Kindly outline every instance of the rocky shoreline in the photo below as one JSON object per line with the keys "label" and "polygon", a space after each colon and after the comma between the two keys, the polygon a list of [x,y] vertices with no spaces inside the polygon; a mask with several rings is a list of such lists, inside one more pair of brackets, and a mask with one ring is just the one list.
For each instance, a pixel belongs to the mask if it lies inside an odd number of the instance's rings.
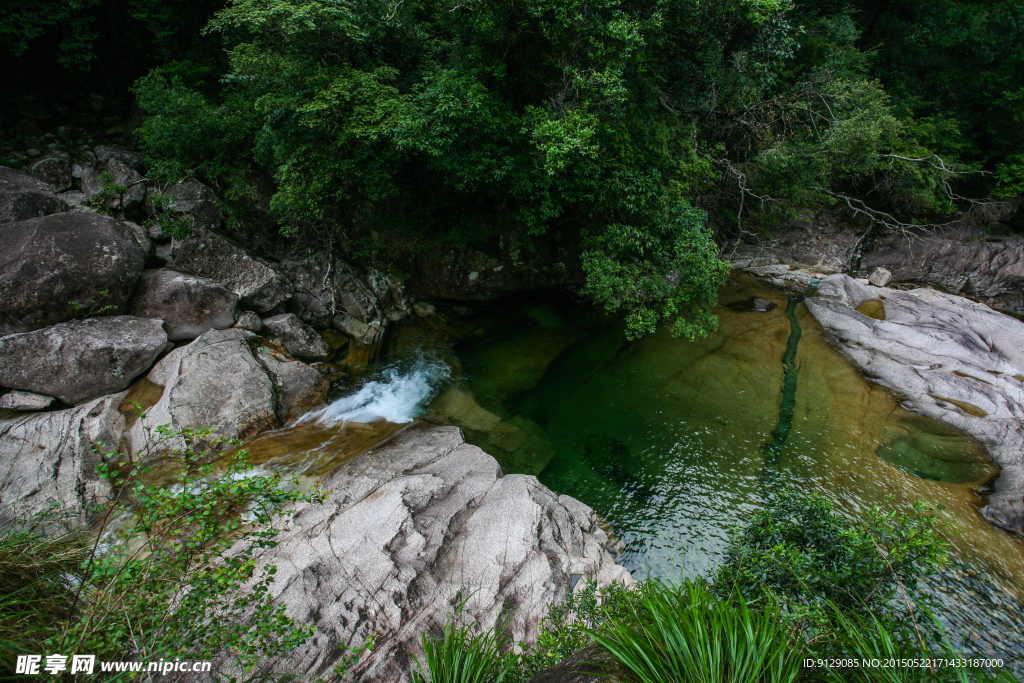
{"label": "rocky shoreline", "polygon": [[[286,424],[325,404],[330,380],[344,377],[373,359],[388,325],[414,314],[431,315],[430,305],[415,306],[399,280],[371,269],[360,269],[329,254],[270,262],[214,231],[223,220],[209,190],[191,180],[172,188],[169,209],[193,223],[190,237],[172,240],[154,223],[149,229],[96,212],[87,202],[103,189],[92,180],[104,171],[136,190],[106,202],[108,209],[144,215],[154,193],[141,178],[141,163],[129,150],[98,150],[74,189],[58,159],[45,166],[58,179],[50,184],[11,169],[0,169],[0,527],[55,524],[45,515],[60,509],[60,524],[89,525],[91,512],[115,494],[95,468],[116,453],[131,453],[152,462],[181,445],[177,439],[152,440],[156,426],[178,430],[216,425],[218,435],[244,440]],[[342,647],[375,635],[375,650],[360,661],[358,675],[364,681],[406,681],[412,656],[421,655],[420,633],[443,625],[460,603],[486,629],[505,619],[516,642],[531,643],[548,605],[561,600],[586,577],[602,585],[633,580],[612,558],[617,549],[594,511],[572,498],[554,494],[529,475],[504,475],[494,458],[464,442],[459,428],[415,424],[367,451],[348,457],[326,477],[327,501],[297,506],[274,547],[255,559],[278,567],[274,598],[299,622],[318,626],[316,637],[281,661],[262,662],[262,671],[325,677],[344,654]]]}

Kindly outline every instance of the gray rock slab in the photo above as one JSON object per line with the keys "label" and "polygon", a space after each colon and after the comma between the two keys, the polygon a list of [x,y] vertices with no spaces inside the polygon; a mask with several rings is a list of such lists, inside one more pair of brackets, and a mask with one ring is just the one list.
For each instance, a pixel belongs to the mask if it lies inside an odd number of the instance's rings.
{"label": "gray rock slab", "polygon": [[228,328],[235,324],[238,295],[214,280],[185,274],[165,269],[143,271],[136,290],[128,305],[128,313],[138,317],[162,319],[169,339],[173,341],[191,340],[211,330]]}
{"label": "gray rock slab", "polygon": [[0,337],[0,386],[52,396],[73,405],[125,389],[134,378],[147,370],[166,346],[168,340],[161,321],[129,316],[111,316],[62,323],[45,329]]}
{"label": "gray rock slab", "polygon": [[[1024,323],[962,297],[929,289],[903,291],[865,286],[844,275],[833,275],[822,281],[818,297],[806,300],[808,309],[823,326],[833,344],[869,379],[891,389],[914,411],[946,423],[979,440],[992,461],[1002,469],[982,514],[1004,528],[1020,531],[1024,526]],[[885,308],[883,321],[858,313],[855,309],[865,298],[877,297]]]}
{"label": "gray rock slab", "polygon": [[385,444],[348,460],[327,477],[323,485],[331,492],[325,504],[298,504],[274,547],[256,557],[257,569],[272,563],[278,570],[271,596],[296,620],[318,626],[312,640],[280,659],[264,662],[259,673],[286,672],[308,681],[329,675],[340,656],[338,645],[361,643],[368,635],[377,634],[374,651],[360,661],[350,675],[363,683],[407,681],[413,656],[422,659],[421,633],[440,629],[461,600],[467,600],[463,616],[489,629],[505,617],[514,640],[531,643],[550,604],[564,599],[571,589],[573,575],[595,578],[600,585],[633,581],[625,569],[615,564],[608,548],[612,545],[595,513],[577,500],[554,494],[529,475],[503,475],[496,461],[477,447],[465,443],[458,428],[422,425],[409,428]]}
{"label": "gray rock slab", "polygon": [[10,420],[0,420],[0,527],[32,525],[30,521],[49,510],[61,510],[59,517],[42,523],[43,528],[59,528],[64,525],[77,526],[85,523],[88,509],[107,500],[111,493],[109,484],[98,477],[96,470],[102,456],[93,449],[93,443],[104,443],[111,451],[116,448],[124,427],[124,419],[118,409],[125,393],[103,397],[72,409],[24,415]]}

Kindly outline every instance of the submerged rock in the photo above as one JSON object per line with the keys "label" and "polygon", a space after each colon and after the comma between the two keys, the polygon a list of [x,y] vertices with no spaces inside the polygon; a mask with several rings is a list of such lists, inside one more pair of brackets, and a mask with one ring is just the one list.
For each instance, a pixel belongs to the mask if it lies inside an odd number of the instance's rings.
{"label": "submerged rock", "polygon": [[146,370],[166,347],[168,339],[160,320],[120,316],[112,316],[63,323],[40,330],[0,338],[0,386],[52,396],[72,405],[125,389],[134,378]]}
{"label": "submerged rock", "polygon": [[111,493],[110,484],[95,473],[102,457],[93,449],[93,444],[102,442],[108,450],[115,450],[124,428],[124,419],[118,408],[125,394],[121,393],[101,398],[72,409],[27,415],[0,421],[0,529],[12,524],[22,526],[41,513],[58,507],[69,516],[43,522],[43,526],[82,525],[90,508],[107,500]]}
{"label": "submerged rock", "polygon": [[515,641],[532,643],[549,604],[562,600],[572,588],[574,577],[594,577],[601,587],[617,581],[632,584],[632,577],[608,553],[610,542],[595,513],[577,500],[552,493],[530,475],[503,475],[495,460],[477,447],[466,444],[457,428],[420,425],[405,430],[390,441],[343,463],[325,479],[325,488],[331,491],[325,504],[298,504],[274,547],[256,557],[257,571],[271,563],[279,568],[271,590],[274,600],[300,623],[315,623],[318,630],[309,642],[276,660],[262,662],[257,673],[284,672],[309,680],[328,676],[342,655],[339,645],[357,644],[376,633],[375,647],[350,673],[362,683],[406,682],[414,655],[422,660],[421,633],[440,629],[461,601],[466,600],[464,616],[487,629],[507,618],[507,630]]}
{"label": "submerged rock", "polygon": [[0,336],[26,332],[71,319],[91,310],[108,314],[120,312],[134,289],[144,266],[146,255],[131,229],[121,222],[94,213],[64,213],[10,223],[0,227]]}
{"label": "submerged rock", "polygon": [[[912,410],[946,423],[971,436],[984,446],[990,458],[1002,469],[983,513],[997,525],[1019,531],[1024,529],[1024,323],[968,299],[929,289],[903,291],[865,286],[844,275],[833,275],[822,281],[818,297],[806,300],[808,309],[823,326],[832,342],[864,375],[896,392]],[[870,316],[865,303],[874,300],[883,308],[883,316]]]}

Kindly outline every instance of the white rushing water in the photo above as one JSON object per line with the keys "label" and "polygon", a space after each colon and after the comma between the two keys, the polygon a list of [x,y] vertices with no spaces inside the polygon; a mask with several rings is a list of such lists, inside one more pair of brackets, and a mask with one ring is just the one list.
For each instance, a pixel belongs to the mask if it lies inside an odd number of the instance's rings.
{"label": "white rushing water", "polygon": [[378,419],[383,419],[393,423],[408,423],[417,418],[442,384],[450,377],[451,369],[447,364],[436,358],[424,356],[410,363],[386,367],[355,392],[337,399],[324,408],[307,414],[300,421],[332,426],[349,422],[371,422]]}

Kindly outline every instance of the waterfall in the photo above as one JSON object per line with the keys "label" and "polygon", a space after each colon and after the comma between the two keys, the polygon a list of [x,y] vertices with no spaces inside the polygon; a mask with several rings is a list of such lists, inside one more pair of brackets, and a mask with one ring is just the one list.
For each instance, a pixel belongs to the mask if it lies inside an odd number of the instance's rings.
{"label": "waterfall", "polygon": [[381,419],[394,423],[410,423],[420,415],[428,402],[451,374],[451,367],[442,360],[423,355],[411,363],[401,363],[389,366],[380,371],[355,391],[337,399],[322,409],[310,413],[303,417],[299,422],[313,422],[326,426],[332,426],[349,422],[370,422]]}

